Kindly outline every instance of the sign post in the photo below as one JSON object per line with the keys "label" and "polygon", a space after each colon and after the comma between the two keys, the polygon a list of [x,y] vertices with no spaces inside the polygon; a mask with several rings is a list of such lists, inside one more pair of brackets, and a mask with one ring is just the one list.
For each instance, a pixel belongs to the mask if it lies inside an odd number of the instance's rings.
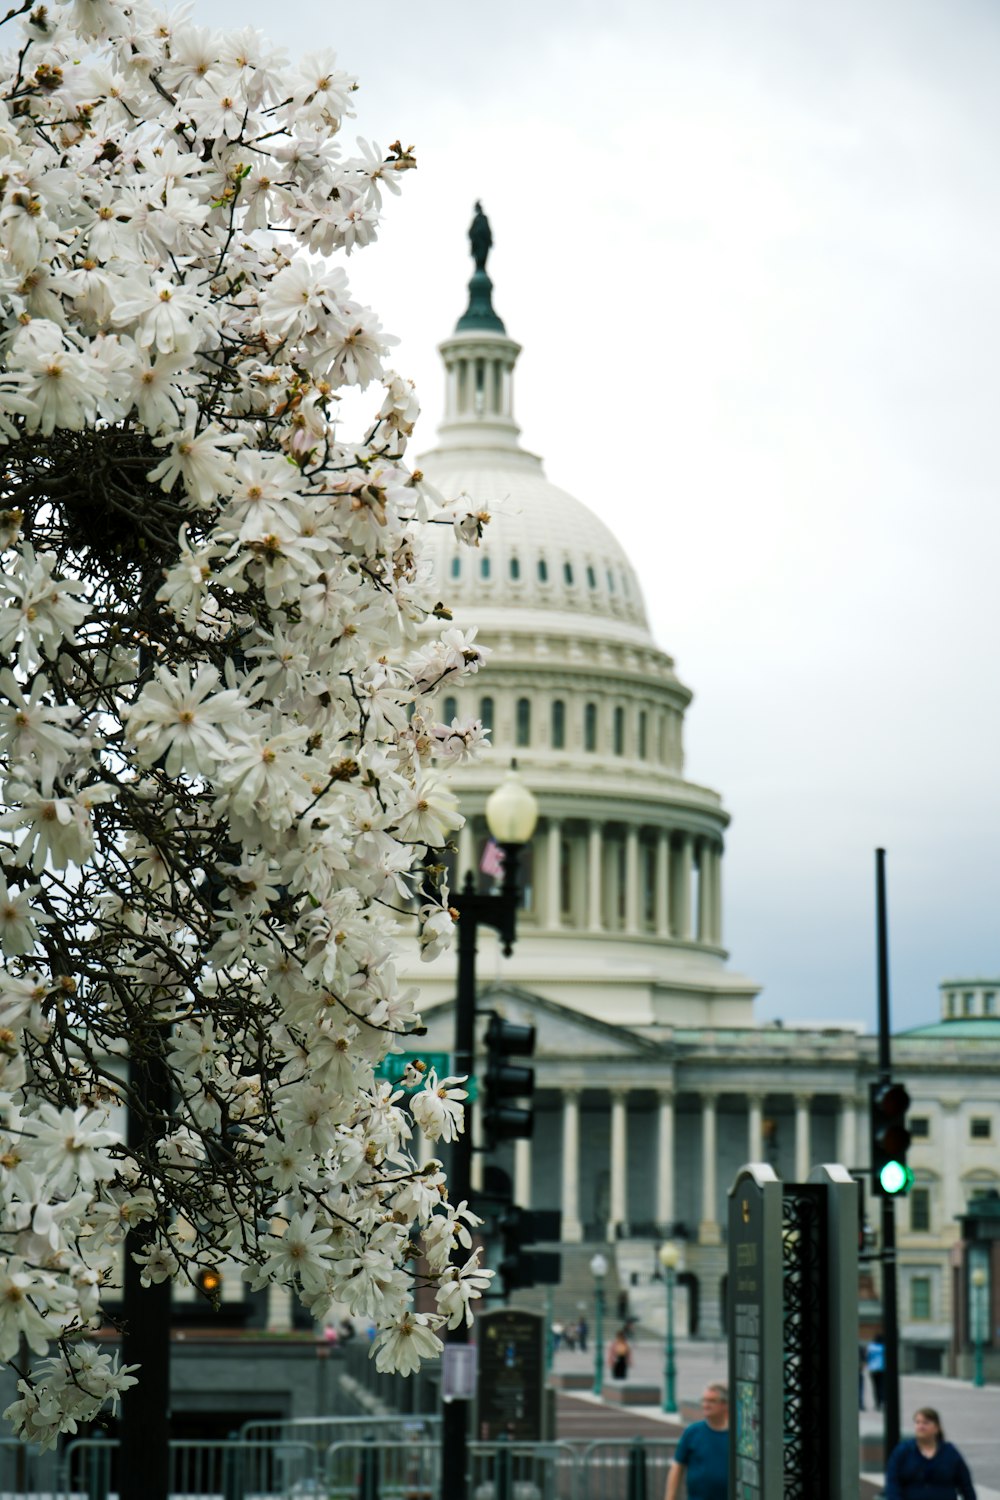
{"label": "sign post", "polygon": [[537,1442],[543,1440],[543,1407],[545,1380],[544,1321],[539,1315],[515,1309],[499,1309],[478,1316],[476,1321],[479,1355],[477,1428],[479,1440],[488,1442],[506,1438],[512,1441]]}
{"label": "sign post", "polygon": [[751,1164],[741,1169],[729,1193],[729,1364],[731,1387],[730,1493],[734,1500],[773,1500],[783,1494],[782,1273],[782,1185],[768,1164]]}

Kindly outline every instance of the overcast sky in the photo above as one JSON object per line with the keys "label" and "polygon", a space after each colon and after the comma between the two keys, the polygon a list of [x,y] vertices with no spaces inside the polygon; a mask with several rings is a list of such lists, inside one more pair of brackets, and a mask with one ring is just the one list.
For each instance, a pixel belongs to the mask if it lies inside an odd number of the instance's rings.
{"label": "overcast sky", "polygon": [[331,45],[362,84],[350,133],[416,144],[419,167],[389,211],[380,245],[350,259],[353,286],[401,340],[396,366],[417,381],[424,409],[421,449],[431,446],[443,396],[436,346],[463,310],[470,266],[465,232],[478,196],[493,222],[495,306],[523,347],[515,394],[525,445],[544,456],[549,479],[582,498],[621,534],[642,578],[653,631],[696,696],[687,720],[688,776],[720,789],[733,818],[725,865],[726,935],[734,966],[763,983],[760,1018],[856,1018],[874,1026],[873,849],[888,847],[893,1021],[898,1028],[936,1018],[941,978],[999,974],[997,608],[1000,300],[999,9],[992,0],[631,0],[508,0],[488,7],[438,0],[387,8],[338,0],[194,0],[194,21],[260,27],[294,53]]}

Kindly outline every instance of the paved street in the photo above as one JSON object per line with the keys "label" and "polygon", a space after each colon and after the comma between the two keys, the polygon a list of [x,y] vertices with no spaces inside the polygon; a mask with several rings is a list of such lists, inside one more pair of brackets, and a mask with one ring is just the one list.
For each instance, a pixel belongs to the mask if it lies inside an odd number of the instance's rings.
{"label": "paved street", "polygon": [[[905,1376],[902,1383],[901,1405],[904,1435],[909,1435],[911,1414],[918,1406],[932,1406],[940,1412],[945,1433],[963,1451],[972,1471],[980,1500],[1000,1500],[1000,1389],[990,1385],[978,1391],[967,1382],[928,1376]],[[559,1398],[559,1433],[560,1437],[647,1435],[659,1431],[671,1434],[678,1430],[654,1408],[595,1407],[594,1397],[576,1392]],[[696,1405],[705,1384],[712,1379],[726,1379],[726,1349],[723,1343],[679,1341],[677,1347],[677,1393],[679,1402]],[[663,1344],[658,1341],[641,1341],[635,1344],[631,1379],[663,1385]],[[555,1356],[554,1371],[594,1371],[594,1353],[560,1349]],[[881,1417],[870,1409],[858,1415],[862,1433],[881,1433]]]}

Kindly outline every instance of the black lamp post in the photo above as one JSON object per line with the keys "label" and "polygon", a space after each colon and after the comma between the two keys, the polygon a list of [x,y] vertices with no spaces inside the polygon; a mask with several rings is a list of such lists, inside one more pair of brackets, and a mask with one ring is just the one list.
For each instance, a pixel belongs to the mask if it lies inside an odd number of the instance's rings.
{"label": "black lamp post", "polygon": [[[504,858],[503,883],[498,894],[482,894],[476,890],[474,873],[467,872],[462,890],[451,897],[458,914],[458,975],[455,1025],[454,1070],[457,1075],[472,1075],[474,1068],[476,1013],[476,959],[478,928],[483,925],[497,930],[506,955],[511,953],[516,934],[516,915],[520,892],[518,878],[521,849],[534,834],[538,813],[537,801],[513,767],[487,800],[485,812],[490,833],[502,849]],[[469,1343],[469,1331],[464,1323],[445,1333],[442,1432],[442,1500],[467,1500],[467,1473],[468,1407],[466,1399],[449,1398],[450,1350]],[[455,1204],[470,1199],[473,1149],[470,1114],[464,1131],[452,1145],[449,1174],[449,1196]],[[454,1264],[462,1264],[465,1252],[453,1251]]]}

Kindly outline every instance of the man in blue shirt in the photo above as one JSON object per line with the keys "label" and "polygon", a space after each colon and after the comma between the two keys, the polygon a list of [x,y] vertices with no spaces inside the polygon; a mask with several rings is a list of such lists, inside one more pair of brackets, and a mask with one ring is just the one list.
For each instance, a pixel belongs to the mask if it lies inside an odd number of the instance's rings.
{"label": "man in blue shirt", "polygon": [[711,1383],[706,1387],[701,1400],[703,1420],[694,1423],[683,1432],[668,1474],[665,1500],[677,1500],[682,1477],[686,1479],[688,1500],[728,1500],[728,1394],[726,1386],[720,1383]]}

